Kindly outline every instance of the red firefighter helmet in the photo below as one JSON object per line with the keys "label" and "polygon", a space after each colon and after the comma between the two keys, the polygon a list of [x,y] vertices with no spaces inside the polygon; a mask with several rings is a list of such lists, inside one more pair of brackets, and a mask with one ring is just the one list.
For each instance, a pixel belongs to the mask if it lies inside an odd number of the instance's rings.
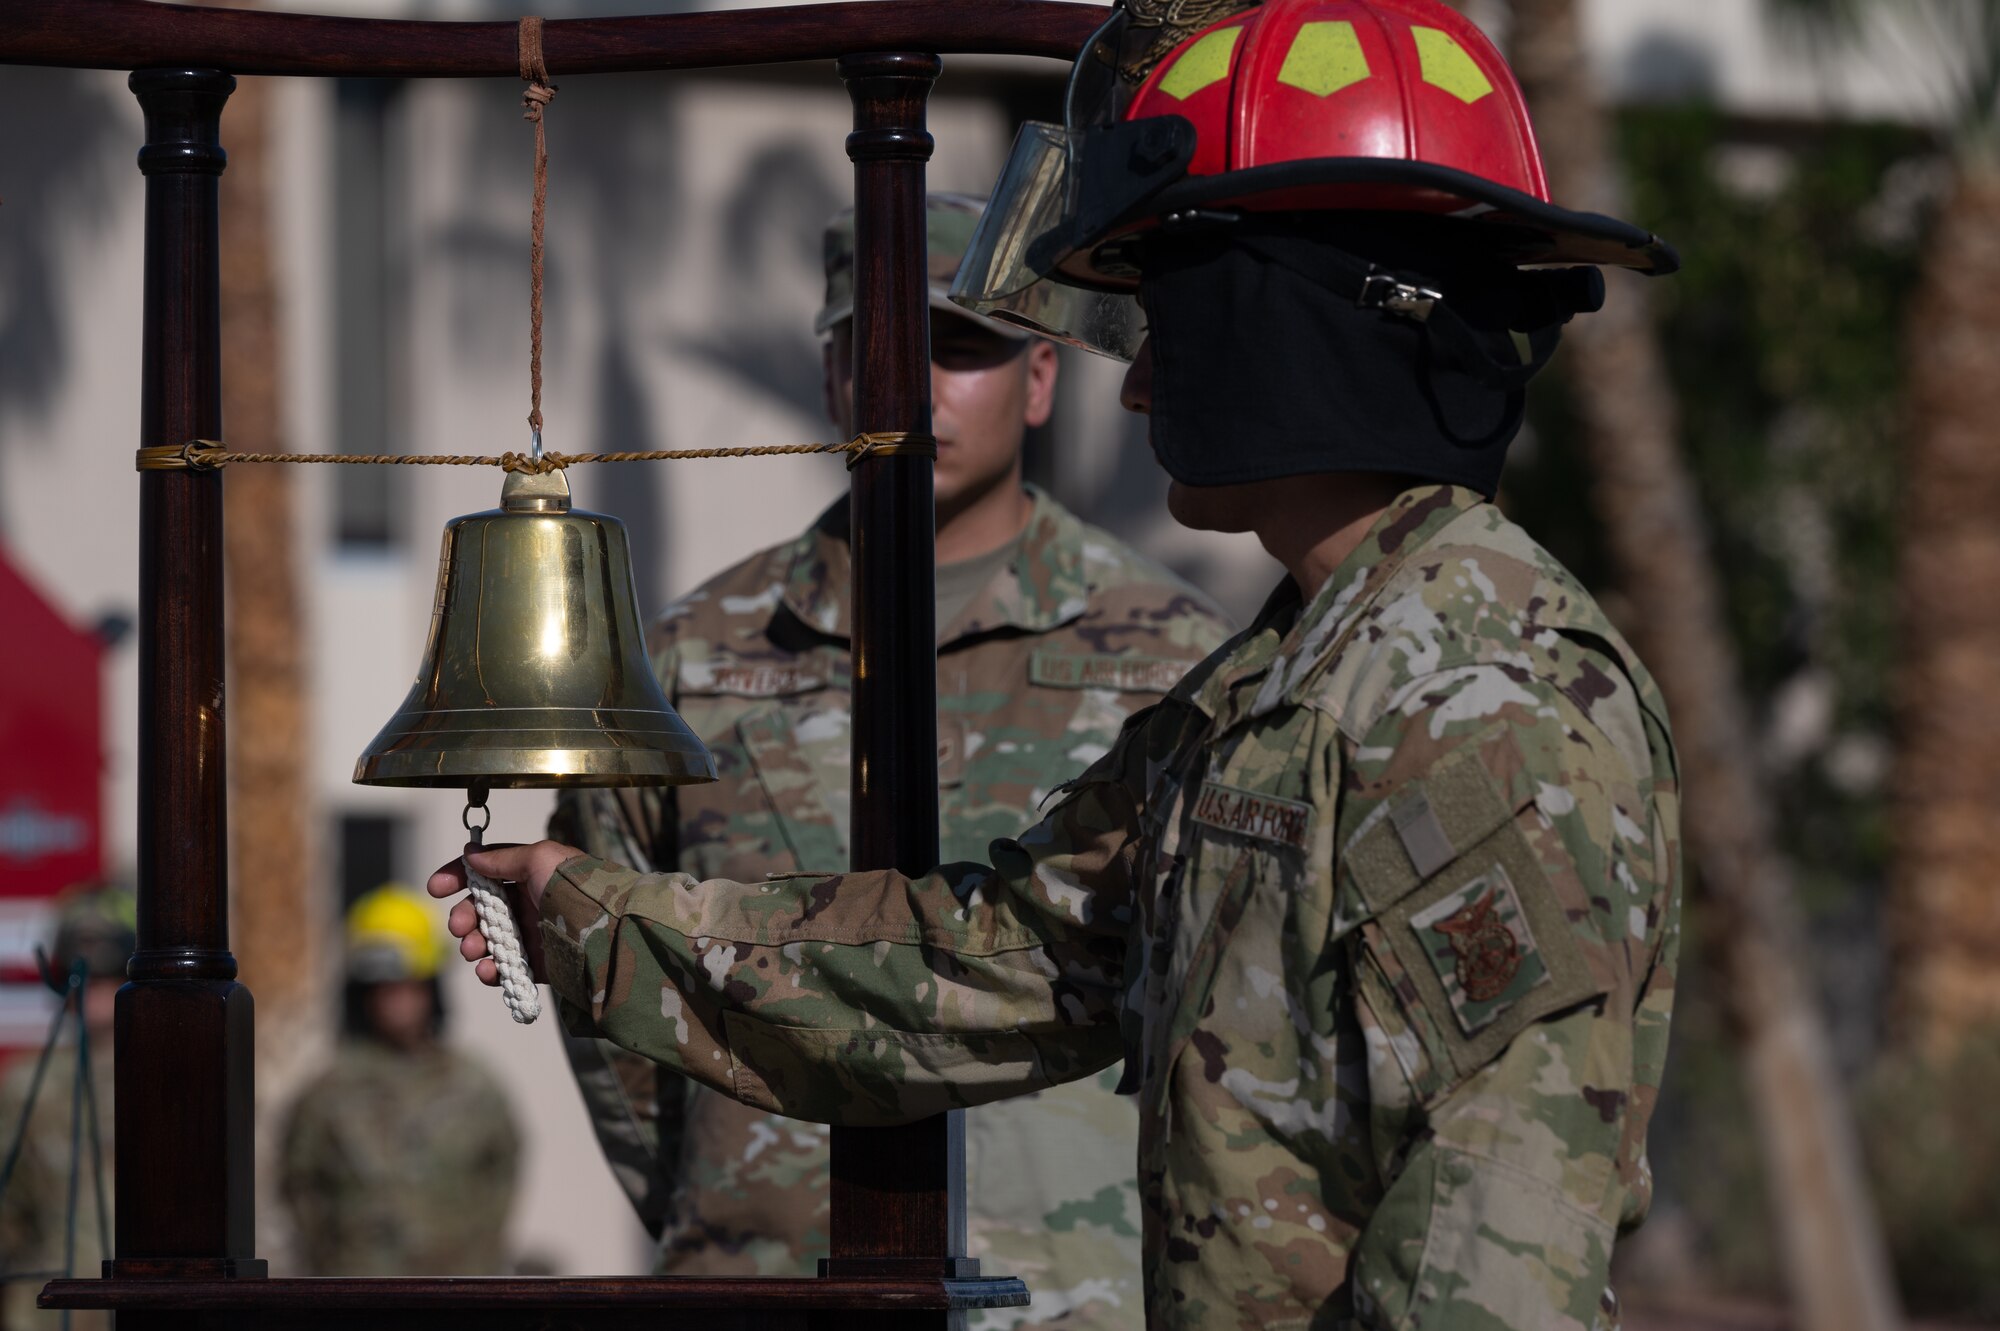
{"label": "red firefighter helmet", "polygon": [[1466,220],[1465,240],[1520,265],[1614,265],[1664,275],[1679,266],[1673,249],[1640,227],[1552,204],[1535,138],[1517,82],[1496,49],[1478,28],[1439,0],[1265,0],[1188,35],[1138,79],[1130,77],[1137,49],[1160,32],[1158,20],[1121,6],[1078,57],[1063,125],[1025,125],[952,293],[962,305],[1096,350],[1129,355],[1138,326],[1134,310],[1114,296],[1137,286],[1126,240],[1164,225],[1242,213],[1338,211],[1404,211]]}

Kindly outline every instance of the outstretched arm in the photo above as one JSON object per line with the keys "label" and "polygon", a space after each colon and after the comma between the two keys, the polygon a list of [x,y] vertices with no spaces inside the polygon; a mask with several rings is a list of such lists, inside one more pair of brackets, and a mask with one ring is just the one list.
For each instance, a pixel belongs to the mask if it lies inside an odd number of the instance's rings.
{"label": "outstretched arm", "polygon": [[[631,871],[551,842],[473,855],[479,871],[529,885],[523,904],[542,918],[540,971],[561,998],[572,1029],[596,1034],[762,1108],[821,1121],[892,1123],[1031,1091],[1097,1071],[1122,1055],[1118,1026],[1127,932],[1134,924],[1133,885],[1144,762],[1137,731],[1129,730],[1118,746],[1076,784],[1045,820],[1020,838],[992,843],[993,867],[960,863],[914,878],[886,871],[746,884]],[[492,965],[464,903],[453,912],[452,928],[485,980]],[[460,890],[463,873],[449,865],[430,880],[436,896]]]}

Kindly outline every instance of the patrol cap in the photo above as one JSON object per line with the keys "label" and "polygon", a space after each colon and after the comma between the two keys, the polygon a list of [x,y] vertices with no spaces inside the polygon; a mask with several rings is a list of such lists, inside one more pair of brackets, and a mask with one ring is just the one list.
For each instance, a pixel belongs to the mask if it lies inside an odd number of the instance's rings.
{"label": "patrol cap", "polygon": [[86,962],[93,977],[122,977],[136,945],[136,897],[130,886],[114,883],[85,883],[66,889],[57,899],[56,927],[51,947],[53,978],[62,983],[78,960]]}
{"label": "patrol cap", "polygon": [[[932,307],[971,320],[1017,341],[1031,336],[1025,329],[977,315],[946,298],[986,205],[983,198],[951,192],[937,192],[927,195],[928,280]],[[825,301],[814,322],[815,333],[825,334],[837,323],[852,317],[854,301],[855,220],[852,208],[841,211],[829,222],[824,233]]]}

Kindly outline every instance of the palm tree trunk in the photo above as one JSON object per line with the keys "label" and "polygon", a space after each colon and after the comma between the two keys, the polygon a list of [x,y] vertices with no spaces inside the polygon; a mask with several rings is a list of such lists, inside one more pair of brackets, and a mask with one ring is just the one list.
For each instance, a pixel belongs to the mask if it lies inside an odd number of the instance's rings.
{"label": "palm tree trunk", "polygon": [[1965,1032],[2000,1019],[2000,891],[2000,710],[2000,618],[1990,601],[2000,577],[2000,381],[1992,363],[2000,329],[2000,170],[1975,162],[1965,165],[1935,225],[1907,336],[1912,417],[1906,457],[1899,573],[1902,654],[1896,684],[1899,744],[1895,786],[1897,843],[1888,908],[1893,964],[1891,1004],[1898,1036],[1932,1056],[1948,1054]]}
{"label": "palm tree trunk", "polygon": [[[225,482],[227,626],[230,679],[230,818],[235,945],[245,980],[257,998],[259,1104],[272,1104],[297,1052],[313,1044],[303,1038],[320,1012],[319,883],[313,872],[306,783],[307,717],[292,472],[280,465],[230,467]],[[272,87],[268,80],[245,78],[230,100],[223,128],[229,160],[221,182],[223,408],[227,442],[240,451],[282,448],[280,333],[269,172]]]}
{"label": "palm tree trunk", "polygon": [[[1703,941],[1716,950],[1729,986],[1726,1000],[1741,1040],[1797,1325],[1809,1331],[1882,1331],[1900,1320],[1889,1269],[1844,1094],[1833,1068],[1827,1035],[1799,960],[1805,953],[1788,864],[1777,846],[1767,800],[1699,502],[1680,449],[1677,404],[1641,278],[1614,282],[1606,311],[1574,324],[1565,353],[1577,397],[1595,504],[1619,578],[1635,610],[1635,639],[1666,693],[1681,753],[1686,837],[1699,895]],[[1623,190],[1608,141],[1608,122],[1585,64],[1576,0],[1514,0],[1513,58],[1540,131],[1552,192],[1567,205],[1621,215]]]}

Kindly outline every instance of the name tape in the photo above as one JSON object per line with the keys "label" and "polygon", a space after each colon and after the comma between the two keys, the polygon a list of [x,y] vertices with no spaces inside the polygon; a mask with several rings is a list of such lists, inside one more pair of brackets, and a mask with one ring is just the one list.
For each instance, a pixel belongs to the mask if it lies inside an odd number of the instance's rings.
{"label": "name tape", "polygon": [[1305,850],[1310,836],[1313,808],[1307,803],[1236,788],[1211,781],[1204,784],[1197,798],[1193,813],[1194,821],[1227,832]]}
{"label": "name tape", "polygon": [[717,694],[755,698],[779,696],[820,690],[828,685],[825,675],[807,666],[783,664],[716,664],[705,662],[683,662],[681,672],[682,692],[696,694]]}
{"label": "name tape", "polygon": [[1165,658],[1138,656],[1118,656],[1038,651],[1030,659],[1030,683],[1046,686],[1072,688],[1102,688],[1125,692],[1169,692],[1189,669],[1189,662]]}

